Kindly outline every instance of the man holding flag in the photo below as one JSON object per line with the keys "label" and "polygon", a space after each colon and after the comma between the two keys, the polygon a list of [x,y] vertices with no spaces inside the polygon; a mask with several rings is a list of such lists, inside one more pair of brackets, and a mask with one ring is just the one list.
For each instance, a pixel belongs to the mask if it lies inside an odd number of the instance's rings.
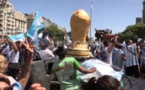
{"label": "man holding flag", "polygon": [[[44,28],[44,24],[42,20],[42,16],[41,18],[39,11],[37,11],[35,18],[29,29],[26,34],[27,38],[28,37],[34,42],[33,45],[38,45],[38,31],[43,28]],[[51,50],[49,50],[47,46],[49,45],[46,45],[46,48],[41,48],[41,50],[36,52],[40,55],[40,56],[42,60],[54,57],[54,56]],[[49,43],[49,40],[47,40],[44,42],[45,44]],[[47,36],[47,32],[45,36],[44,34],[44,37]]]}

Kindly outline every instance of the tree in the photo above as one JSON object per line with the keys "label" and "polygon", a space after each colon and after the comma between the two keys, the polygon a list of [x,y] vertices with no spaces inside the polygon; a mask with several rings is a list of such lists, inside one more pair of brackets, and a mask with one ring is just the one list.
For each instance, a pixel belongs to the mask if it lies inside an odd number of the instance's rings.
{"label": "tree", "polygon": [[141,23],[137,23],[139,24],[131,25],[127,26],[125,30],[121,33],[119,35],[120,40],[123,41],[127,39],[131,39],[131,40],[135,41],[138,39],[136,38],[141,38],[145,36],[145,24]]}
{"label": "tree", "polygon": [[[60,41],[64,40],[65,32],[63,30],[57,29],[59,28],[55,25],[52,25],[48,27],[44,30],[48,30],[51,38],[52,38],[56,41]],[[42,29],[41,31],[43,31]]]}

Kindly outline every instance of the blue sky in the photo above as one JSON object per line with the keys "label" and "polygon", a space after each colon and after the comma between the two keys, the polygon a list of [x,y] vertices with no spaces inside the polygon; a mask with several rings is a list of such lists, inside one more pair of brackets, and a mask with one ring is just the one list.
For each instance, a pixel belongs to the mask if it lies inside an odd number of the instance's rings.
{"label": "blue sky", "polygon": [[48,18],[55,23],[62,27],[67,29],[67,31],[69,31],[71,30],[70,25],[70,18],[73,13],[74,12],[79,9],[84,9],[89,15],[90,13],[90,9],[91,9],[90,5],[92,1],[93,5],[92,24],[92,32],[91,34],[94,38],[94,28],[102,29],[109,28],[113,30],[113,33],[123,32],[121,31],[125,30],[126,26],[130,25],[135,24],[135,18],[138,17],[142,17],[142,11],[143,7],[142,2],[144,0],[9,0],[13,3],[15,10],[22,11],[20,12],[26,13],[37,12],[35,11],[40,10],[41,15],[46,17]]}

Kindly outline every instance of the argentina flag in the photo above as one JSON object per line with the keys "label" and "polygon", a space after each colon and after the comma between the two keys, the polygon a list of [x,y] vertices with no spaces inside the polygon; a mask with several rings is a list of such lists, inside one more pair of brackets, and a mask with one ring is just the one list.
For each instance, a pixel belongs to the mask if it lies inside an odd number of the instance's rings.
{"label": "argentina flag", "polygon": [[23,41],[21,42],[25,41],[25,37],[24,33],[20,33],[22,34],[12,35],[7,36],[14,42],[21,41]]}
{"label": "argentina flag", "polygon": [[115,71],[112,66],[97,59],[89,59],[91,60],[87,60],[82,63],[81,62],[81,66],[82,66],[88,69],[88,70],[92,68],[92,67],[96,67],[97,69],[97,71],[93,73],[88,74],[84,74],[78,71],[77,70],[77,74],[80,79],[85,81],[86,83],[91,77],[95,77],[98,78],[104,75],[108,75],[113,77],[120,81],[122,77],[123,73],[124,74],[123,70],[121,70]]}
{"label": "argentina flag", "polygon": [[44,27],[44,25],[41,15],[40,17],[40,12],[38,11],[37,10],[35,18],[30,27],[26,34],[27,37],[31,38],[34,42],[34,44],[38,44],[38,31]]}

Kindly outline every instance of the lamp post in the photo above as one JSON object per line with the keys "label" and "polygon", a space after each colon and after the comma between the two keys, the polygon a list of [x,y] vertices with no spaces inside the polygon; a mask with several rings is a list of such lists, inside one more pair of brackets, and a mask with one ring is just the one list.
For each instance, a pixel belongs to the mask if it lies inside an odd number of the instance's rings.
{"label": "lamp post", "polygon": [[92,18],[93,8],[93,4],[91,2],[91,6],[90,15],[90,21],[91,19],[90,26],[90,37],[91,39],[91,35],[92,23]]}

